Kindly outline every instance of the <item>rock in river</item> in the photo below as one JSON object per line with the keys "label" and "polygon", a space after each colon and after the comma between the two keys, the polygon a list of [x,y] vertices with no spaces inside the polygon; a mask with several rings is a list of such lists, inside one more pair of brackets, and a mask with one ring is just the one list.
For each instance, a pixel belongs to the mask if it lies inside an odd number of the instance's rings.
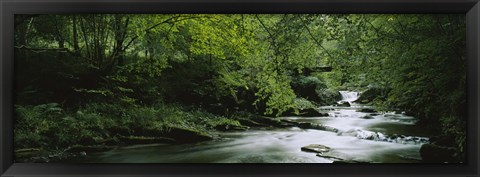
{"label": "rock in river", "polygon": [[366,115],[359,118],[366,119],[373,119],[374,117],[370,115]]}
{"label": "rock in river", "polygon": [[345,107],[349,107],[352,105],[348,102],[346,101],[342,101],[338,103],[337,106]]}
{"label": "rock in river", "polygon": [[330,147],[324,146],[325,145],[314,144],[310,144],[310,145],[302,147],[301,148],[302,151],[311,152],[321,153],[330,151]]}
{"label": "rock in river", "polygon": [[376,110],[369,108],[363,108],[356,111],[358,112],[373,113],[378,112]]}
{"label": "rock in river", "polygon": [[300,111],[300,115],[298,116],[313,117],[322,117],[329,116],[328,113],[324,113],[320,112],[316,109],[312,108],[307,108],[309,109],[304,109]]}
{"label": "rock in river", "polygon": [[290,109],[283,113],[282,116],[293,116],[310,117],[325,117],[329,116],[329,114],[325,112],[321,112],[318,110],[314,108],[308,108],[304,109],[301,109],[296,112],[292,109]]}

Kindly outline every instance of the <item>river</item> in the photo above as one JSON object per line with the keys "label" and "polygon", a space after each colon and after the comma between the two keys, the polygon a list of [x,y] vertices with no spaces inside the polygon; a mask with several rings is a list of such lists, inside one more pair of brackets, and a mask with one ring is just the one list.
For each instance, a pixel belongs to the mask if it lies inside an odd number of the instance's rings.
{"label": "river", "polygon": [[[328,112],[329,117],[281,117],[291,121],[317,123],[336,128],[339,132],[333,132],[298,128],[270,129],[251,129],[247,131],[231,132],[220,132],[221,139],[196,144],[180,145],[139,145],[122,147],[106,152],[88,154],[87,156],[75,161],[82,162],[107,163],[330,163],[338,159],[380,163],[416,163],[421,161],[419,150],[422,144],[428,142],[429,133],[420,127],[415,126],[416,119],[402,114],[388,113],[379,113],[375,114],[362,112],[358,112],[359,109],[372,108],[364,105],[352,103],[358,96],[357,92],[342,91],[342,102],[348,102],[352,105],[348,107],[330,106],[320,107],[321,110]],[[300,151],[302,147],[310,144],[320,144],[331,148],[329,152],[320,157],[315,153]]]}

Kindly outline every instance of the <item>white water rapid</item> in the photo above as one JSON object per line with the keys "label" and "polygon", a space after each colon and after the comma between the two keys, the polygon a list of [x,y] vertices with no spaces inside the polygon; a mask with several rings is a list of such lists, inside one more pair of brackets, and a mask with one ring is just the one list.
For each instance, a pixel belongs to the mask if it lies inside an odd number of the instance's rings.
{"label": "white water rapid", "polygon": [[360,92],[346,91],[339,91],[341,95],[341,99],[343,99],[339,101],[342,102],[347,102],[351,103],[356,100],[358,99],[359,93]]}

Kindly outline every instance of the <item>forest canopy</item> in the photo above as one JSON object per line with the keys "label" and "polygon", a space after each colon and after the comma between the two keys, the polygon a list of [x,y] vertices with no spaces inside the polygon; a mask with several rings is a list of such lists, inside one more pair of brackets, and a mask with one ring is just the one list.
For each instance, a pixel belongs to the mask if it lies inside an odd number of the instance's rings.
{"label": "forest canopy", "polygon": [[[419,123],[441,134],[455,135],[455,146],[463,152],[465,143],[466,103],[466,61],[465,16],[452,14],[437,15],[423,14],[157,14],[73,14],[69,15],[15,15],[15,44],[16,98],[17,112],[23,113],[17,120],[17,132],[24,132],[25,140],[19,139],[17,146],[36,145],[38,139],[27,133],[33,129],[37,132],[52,131],[52,126],[45,126],[45,120],[37,120],[31,115],[47,113],[39,111],[38,105],[54,105],[52,111],[67,115],[87,110],[98,113],[110,106],[112,110],[141,110],[147,114],[149,108],[161,105],[175,107],[182,107],[182,111],[202,110],[206,113],[228,117],[239,112],[276,116],[312,107],[334,104],[338,99],[338,90],[349,90],[372,94],[363,102],[390,110],[403,110],[420,119]],[[121,115],[111,117],[107,114],[100,114],[99,119],[120,123]],[[94,126],[108,124],[96,122]],[[101,133],[94,136],[109,136]],[[89,133],[99,133],[92,129]]]}

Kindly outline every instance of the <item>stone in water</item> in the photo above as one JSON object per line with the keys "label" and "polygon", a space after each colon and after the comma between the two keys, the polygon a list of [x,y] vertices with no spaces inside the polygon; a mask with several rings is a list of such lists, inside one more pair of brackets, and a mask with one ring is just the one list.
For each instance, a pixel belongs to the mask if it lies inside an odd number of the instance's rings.
{"label": "stone in water", "polygon": [[330,147],[324,146],[325,145],[314,144],[310,144],[310,145],[302,147],[301,150],[303,151],[312,152],[321,153],[330,151]]}

